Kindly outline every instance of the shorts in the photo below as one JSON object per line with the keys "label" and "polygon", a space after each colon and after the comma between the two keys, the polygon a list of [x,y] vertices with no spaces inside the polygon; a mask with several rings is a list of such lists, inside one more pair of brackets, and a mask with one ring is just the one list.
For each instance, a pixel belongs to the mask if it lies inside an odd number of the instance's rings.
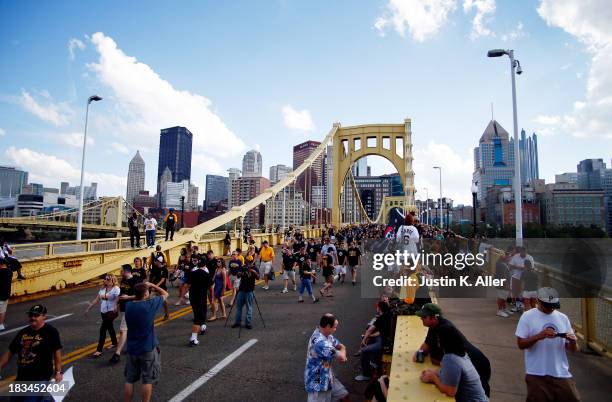
{"label": "shorts", "polygon": [[120,312],[121,317],[121,321],[120,325],[119,330],[125,332],[128,330],[127,323],[125,319],[125,312]]}
{"label": "shorts", "polygon": [[522,297],[527,299],[528,298],[537,298],[537,290],[535,291],[530,291],[524,290],[522,296]]}
{"label": "shorts", "polygon": [[308,392],[307,402],[334,402],[339,400],[347,396],[348,392],[341,382],[336,379],[334,379],[332,383],[332,389],[327,391],[321,392]]}
{"label": "shorts", "polygon": [[558,378],[550,376],[540,376],[527,374],[525,378],[527,389],[527,402],[553,401],[560,402],[577,402],[581,400],[573,378]]}
{"label": "shorts", "polygon": [[337,265],[336,267],[335,265],[336,273],[339,274],[346,274],[347,270],[345,265]]}
{"label": "shorts", "polygon": [[127,354],[127,361],[124,372],[126,383],[132,384],[140,380],[142,384],[157,384],[161,373],[161,358],[159,349],[157,347],[152,351],[143,353],[139,355]]}
{"label": "shorts", "polygon": [[206,323],[207,308],[206,297],[205,295],[194,295],[190,294],[190,304],[192,309],[193,315],[193,325],[202,325]]}
{"label": "shorts", "polygon": [[5,314],[7,310],[8,302],[8,300],[0,300],[0,314]]}
{"label": "shorts", "polygon": [[509,296],[510,298],[510,291],[507,289],[498,289],[496,290],[497,296],[497,298],[500,299],[506,300]]}
{"label": "shorts", "polygon": [[266,275],[270,273],[272,269],[272,261],[267,261],[269,262],[262,262],[261,265],[263,268],[263,273]]}
{"label": "shorts", "polygon": [[283,273],[282,278],[283,280],[287,280],[292,279],[293,282],[295,282],[296,275],[295,277],[295,271],[291,270],[285,270]]}

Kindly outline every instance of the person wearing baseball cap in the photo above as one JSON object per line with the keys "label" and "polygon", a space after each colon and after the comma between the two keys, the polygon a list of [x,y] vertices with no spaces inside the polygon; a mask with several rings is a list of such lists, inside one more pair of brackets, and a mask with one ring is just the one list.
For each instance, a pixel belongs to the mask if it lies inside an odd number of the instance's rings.
{"label": "person wearing baseball cap", "polygon": [[559,295],[556,289],[549,287],[543,287],[538,290],[537,294],[538,306],[523,313],[518,323],[516,332],[518,348],[524,350],[527,391],[527,401],[542,401],[546,402],[559,401],[580,401],[580,397],[574,381],[570,372],[566,351],[576,352],[578,348],[577,341],[568,316],[558,311],[560,307]]}
{"label": "person wearing baseball cap", "polygon": [[[481,383],[487,397],[491,396],[489,382],[491,375],[491,367],[488,358],[476,347],[467,340],[460,330],[457,329],[451,321],[443,317],[442,310],[439,305],[432,303],[426,303],[414,314],[421,318],[424,326],[428,327],[428,332],[424,342],[419,349],[425,355],[429,354],[431,358],[432,363],[439,365],[444,355],[444,351],[440,346],[440,332],[450,328],[454,328],[453,334],[461,339],[460,340],[464,345],[467,353],[480,377]],[[416,362],[416,352],[412,360]]]}
{"label": "person wearing baseball cap", "polygon": [[[62,346],[59,333],[54,327],[49,324],[45,323],[47,310],[43,304],[36,304],[27,311],[30,325],[20,330],[10,344],[8,351],[4,353],[0,359],[0,370],[9,362],[13,355],[17,355],[17,374],[16,381],[49,381],[52,377],[58,383],[62,381],[63,376],[62,369]],[[38,342],[32,342],[34,338]]]}

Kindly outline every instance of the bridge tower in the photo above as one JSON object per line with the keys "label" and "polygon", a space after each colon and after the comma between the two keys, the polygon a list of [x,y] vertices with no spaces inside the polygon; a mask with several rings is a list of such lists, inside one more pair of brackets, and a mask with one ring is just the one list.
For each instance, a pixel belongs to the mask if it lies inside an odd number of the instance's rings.
{"label": "bridge tower", "polygon": [[332,218],[332,224],[337,227],[341,225],[341,215],[340,194],[346,177],[352,165],[359,159],[365,156],[372,155],[382,156],[391,162],[399,173],[404,189],[404,210],[415,210],[414,174],[412,164],[411,119],[407,118],[403,124],[378,124],[341,127],[339,123],[333,123],[336,129],[333,141],[333,157]]}

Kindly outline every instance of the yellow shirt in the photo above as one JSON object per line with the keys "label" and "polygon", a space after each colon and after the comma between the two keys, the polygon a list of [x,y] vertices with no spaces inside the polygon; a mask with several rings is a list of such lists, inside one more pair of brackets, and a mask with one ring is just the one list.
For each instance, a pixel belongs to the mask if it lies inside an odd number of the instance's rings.
{"label": "yellow shirt", "polygon": [[272,261],[275,255],[272,247],[268,246],[269,247],[262,247],[260,251],[260,255],[261,259],[263,262],[267,262]]}
{"label": "yellow shirt", "polygon": [[241,254],[240,253],[237,257],[240,261],[241,259],[242,265],[244,265],[245,261],[244,256]]}

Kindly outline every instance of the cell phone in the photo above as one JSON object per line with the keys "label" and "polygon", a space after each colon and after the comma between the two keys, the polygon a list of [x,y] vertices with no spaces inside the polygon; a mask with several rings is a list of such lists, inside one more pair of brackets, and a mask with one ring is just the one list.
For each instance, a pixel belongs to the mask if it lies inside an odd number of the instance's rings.
{"label": "cell phone", "polygon": [[556,333],[555,336],[556,337],[566,338],[567,337],[567,333]]}

